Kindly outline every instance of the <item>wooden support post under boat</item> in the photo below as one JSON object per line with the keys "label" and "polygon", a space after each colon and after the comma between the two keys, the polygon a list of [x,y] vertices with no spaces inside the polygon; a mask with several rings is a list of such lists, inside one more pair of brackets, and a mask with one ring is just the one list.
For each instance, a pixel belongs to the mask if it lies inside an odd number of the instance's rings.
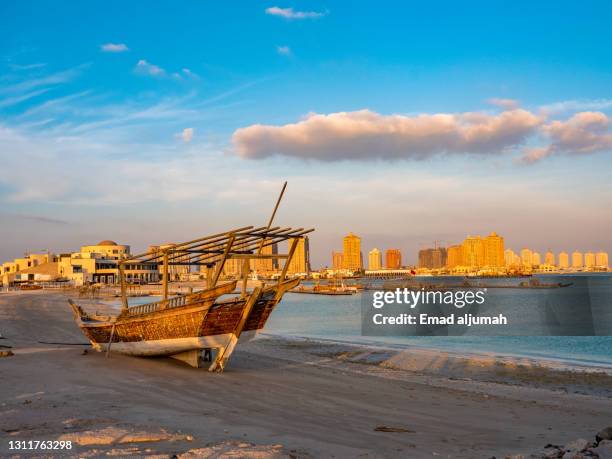
{"label": "wooden support post under boat", "polygon": [[125,276],[125,269],[123,263],[119,263],[119,272],[121,292],[122,304],[122,309],[121,313],[124,314],[128,312],[127,288]]}
{"label": "wooden support post under boat", "polygon": [[111,344],[112,346],[112,341],[114,337],[115,330],[116,324],[117,323],[113,322],[109,341],[107,345],[106,354],[106,358],[108,358],[110,354]]}
{"label": "wooden support post under boat", "polygon": [[250,269],[250,261],[248,258],[243,261],[241,276],[242,276],[241,289],[241,298],[245,298],[247,296],[247,292],[248,276]]}
{"label": "wooden support post under boat", "polygon": [[256,287],[253,291],[248,299],[242,312],[240,320],[231,335],[226,346],[219,349],[216,358],[209,368],[209,371],[214,372],[222,372],[224,369],[226,364],[234,350],[240,336],[249,316],[254,306],[261,295],[263,290],[262,287]]}
{"label": "wooden support post under boat", "polygon": [[206,264],[206,284],[207,288],[212,288],[212,279],[213,271],[212,267],[214,267],[210,264]]}
{"label": "wooden support post under boat", "polygon": [[162,278],[163,292],[163,299],[164,301],[168,299],[168,255],[167,251],[165,251],[163,257],[163,265],[162,272],[163,280]]}

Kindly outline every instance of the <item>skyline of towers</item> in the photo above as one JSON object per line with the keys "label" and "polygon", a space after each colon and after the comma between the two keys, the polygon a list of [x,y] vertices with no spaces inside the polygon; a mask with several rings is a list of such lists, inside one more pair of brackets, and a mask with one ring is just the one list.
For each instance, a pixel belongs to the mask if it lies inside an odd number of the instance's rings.
{"label": "skyline of towers", "polygon": [[[504,237],[494,232],[485,237],[468,235],[461,243],[443,247],[419,249],[417,267],[426,269],[459,268],[460,272],[473,269],[499,269],[510,268],[543,269],[549,271],[557,267],[561,269],[608,269],[608,254],[604,252],[585,252],[575,251],[570,255],[562,250],[556,255],[551,249],[541,252],[524,247],[517,253],[510,249],[506,249]],[[354,270],[365,268],[361,248],[361,238],[350,232],[343,240],[343,252],[332,251],[332,265],[334,269],[345,269]],[[402,260],[401,249],[391,248],[383,252],[376,247],[367,253],[367,268],[372,270],[385,269],[395,269],[411,265]],[[346,261],[346,254],[353,260]]]}

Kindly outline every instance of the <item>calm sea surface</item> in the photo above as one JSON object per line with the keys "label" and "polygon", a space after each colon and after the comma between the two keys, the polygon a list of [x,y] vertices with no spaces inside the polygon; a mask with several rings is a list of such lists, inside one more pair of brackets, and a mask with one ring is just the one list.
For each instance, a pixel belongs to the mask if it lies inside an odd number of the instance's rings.
{"label": "calm sea surface", "polygon": [[[361,294],[346,296],[330,296],[287,293],[277,307],[266,325],[265,331],[269,333],[293,336],[317,338],[346,342],[386,346],[400,348],[421,347],[468,353],[489,353],[556,360],[572,363],[612,366],[612,336],[477,336],[473,335],[455,336],[366,337],[361,335]],[[589,276],[582,276],[588,282],[593,281],[597,287],[596,292],[591,294],[591,301],[606,308],[608,317],[612,310],[612,276],[608,274]],[[517,304],[521,306],[551,293],[543,290],[491,289],[498,298],[498,304]],[[520,280],[514,279],[493,280],[481,279],[474,282],[490,284],[495,282],[517,284]],[[564,276],[539,276],[541,282],[550,283],[569,278]],[[577,286],[564,289],[555,289],[554,294],[570,295]],[[436,281],[436,279],[423,279],[423,281]]]}

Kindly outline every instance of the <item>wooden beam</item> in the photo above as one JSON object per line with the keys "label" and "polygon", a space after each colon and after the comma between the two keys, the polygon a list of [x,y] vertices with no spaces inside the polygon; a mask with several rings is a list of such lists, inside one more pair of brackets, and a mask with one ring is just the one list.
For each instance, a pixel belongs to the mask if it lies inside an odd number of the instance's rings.
{"label": "wooden beam", "polygon": [[162,276],[163,277],[162,282],[163,287],[162,296],[163,300],[167,300],[168,298],[168,254],[166,250],[163,255]]}
{"label": "wooden beam", "polygon": [[262,287],[256,287],[251,294],[246,302],[241,314],[241,318],[233,331],[230,335],[228,342],[225,346],[219,349],[216,358],[209,368],[209,371],[222,372],[226,365],[237,344],[239,338],[250,314],[254,306],[259,299],[263,290]]}
{"label": "wooden beam", "polygon": [[293,257],[298,244],[300,238],[294,238],[292,241],[289,252],[282,271],[278,281],[279,284],[283,282],[286,276],[289,265]]}
{"label": "wooden beam", "polygon": [[123,314],[128,312],[128,309],[127,288],[125,276],[125,269],[123,263],[119,263],[119,271],[120,283],[121,293],[122,305],[122,309],[121,313]]}
{"label": "wooden beam", "polygon": [[234,242],[235,238],[235,234],[231,234],[229,238],[222,258],[218,263],[218,265],[214,275],[211,287],[217,286],[216,285],[224,267],[225,262],[230,252]]}

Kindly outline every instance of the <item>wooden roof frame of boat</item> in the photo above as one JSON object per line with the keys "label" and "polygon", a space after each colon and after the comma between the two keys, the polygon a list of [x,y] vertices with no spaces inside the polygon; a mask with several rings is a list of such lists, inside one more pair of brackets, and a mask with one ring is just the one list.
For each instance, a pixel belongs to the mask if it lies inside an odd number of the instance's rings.
{"label": "wooden roof frame of boat", "polygon": [[[119,273],[121,288],[122,305],[124,310],[128,309],[127,294],[127,284],[125,276],[125,265],[137,263],[147,263],[162,265],[162,294],[163,300],[168,300],[168,266],[176,265],[181,266],[206,266],[207,289],[213,289],[217,284],[226,261],[230,259],[240,259],[244,260],[242,272],[242,295],[246,295],[246,283],[248,275],[248,268],[250,259],[285,259],[278,281],[279,285],[285,280],[288,268],[297,247],[298,240],[315,229],[270,227],[259,227],[247,226],[181,243],[174,244],[155,252],[147,252],[129,257],[119,262]],[[291,239],[288,254],[266,254],[262,253],[263,248]]]}

